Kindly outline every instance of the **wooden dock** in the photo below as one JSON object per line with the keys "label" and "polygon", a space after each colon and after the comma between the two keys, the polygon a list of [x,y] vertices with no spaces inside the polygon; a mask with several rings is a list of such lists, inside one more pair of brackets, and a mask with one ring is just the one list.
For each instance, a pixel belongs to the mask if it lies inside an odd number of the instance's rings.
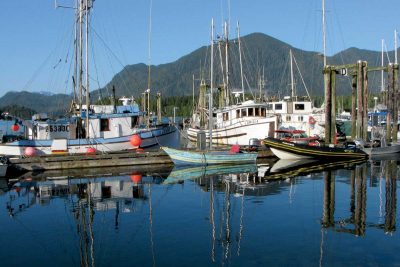
{"label": "wooden dock", "polygon": [[10,167],[20,171],[38,171],[49,170],[72,169],[92,168],[101,167],[110,167],[144,165],[173,165],[173,164],[168,155],[162,151],[147,151],[149,152],[141,151],[127,151],[123,152],[102,154],[68,155],[47,155],[31,157],[15,158],[9,158]]}
{"label": "wooden dock", "polygon": [[[153,150],[151,151],[129,151],[106,153],[66,155],[46,155],[30,157],[12,157],[8,158],[9,168],[15,171],[38,171],[53,170],[76,169],[107,167],[132,166],[141,166],[146,165],[151,166],[160,165],[173,166],[173,163],[168,155],[163,150]],[[258,152],[258,159],[273,157],[272,152],[268,149],[263,149]]]}

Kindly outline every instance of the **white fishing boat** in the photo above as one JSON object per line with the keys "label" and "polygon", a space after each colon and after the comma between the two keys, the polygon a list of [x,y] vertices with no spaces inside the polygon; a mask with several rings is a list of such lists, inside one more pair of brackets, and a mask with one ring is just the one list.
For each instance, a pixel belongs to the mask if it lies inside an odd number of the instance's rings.
{"label": "white fishing boat", "polygon": [[[76,12],[75,38],[74,42],[75,48],[75,71],[73,76],[74,94],[74,101],[71,106],[71,116],[56,120],[49,119],[46,114],[35,115],[32,120],[24,122],[25,133],[22,139],[0,144],[0,155],[20,156],[25,155],[29,156],[58,153],[84,153],[120,151],[162,144],[176,131],[175,126],[168,124],[162,124],[160,112],[157,121],[151,119],[149,110],[140,110],[134,98],[121,98],[122,105],[116,105],[115,90],[112,98],[115,104],[106,106],[101,106],[90,104],[89,91],[88,48],[89,29],[88,25],[90,13],[93,8],[93,0],[77,1],[78,6],[74,8]],[[148,103],[150,95],[149,88],[144,95]],[[86,63],[82,64],[85,57]],[[87,54],[83,55],[84,49]]]}
{"label": "white fishing boat", "polygon": [[[286,130],[300,130],[305,132],[309,136],[315,136],[324,137],[324,113],[319,109],[314,107],[312,100],[305,83],[292,50],[289,50],[290,74],[290,93],[282,98],[284,99],[278,99],[274,97],[267,99],[268,107],[268,112],[279,116],[279,129]],[[306,93],[306,94],[300,97],[297,93],[298,89],[297,86],[296,77],[300,79]],[[296,67],[298,75],[295,76],[294,67]]]}
{"label": "white fishing boat", "polygon": [[[212,138],[210,138],[210,132],[206,132],[206,140],[212,144],[223,145],[231,145],[235,144],[242,145],[249,145],[251,140],[262,139],[269,136],[273,137],[278,124],[278,117],[274,114],[268,112],[269,104],[245,99],[244,82],[242,68],[239,26],[237,40],[239,55],[241,75],[241,89],[233,92],[231,87],[230,74],[229,50],[228,27],[225,22],[225,28],[224,37],[219,38],[217,42],[219,51],[225,50],[225,58],[223,61],[220,54],[221,81],[219,85],[213,88],[214,79],[211,79],[211,86],[207,85],[203,79],[200,88],[199,99],[197,108],[193,113],[191,126],[188,128],[187,133],[189,140],[196,141],[198,133],[206,129],[212,129]],[[213,50],[214,44],[214,34],[212,32],[210,66],[212,70],[214,66],[213,60],[214,56]],[[212,105],[215,91],[218,92],[218,104],[216,108]],[[207,98],[209,107],[207,110]],[[232,95],[234,99],[230,99]]]}

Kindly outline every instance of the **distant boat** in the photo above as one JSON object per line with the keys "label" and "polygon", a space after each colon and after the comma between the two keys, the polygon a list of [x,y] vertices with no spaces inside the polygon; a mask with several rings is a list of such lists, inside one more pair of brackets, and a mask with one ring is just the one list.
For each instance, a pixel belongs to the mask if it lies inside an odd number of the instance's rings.
{"label": "distant boat", "polygon": [[239,165],[215,165],[203,166],[180,168],[175,167],[169,175],[167,179],[162,183],[167,184],[171,184],[180,182],[186,180],[193,180],[193,179],[206,177],[214,175],[220,175],[236,173],[257,173],[257,164],[241,164]]}
{"label": "distant boat", "polygon": [[315,146],[311,146],[302,144],[298,144],[277,139],[273,138],[267,138],[263,141],[265,146],[269,147],[276,156],[281,159],[295,159],[314,158],[322,160],[323,159],[334,159],[339,160],[356,158],[363,159],[367,158],[369,156],[363,151],[355,147],[345,147]]}
{"label": "distant boat", "polygon": [[170,157],[176,166],[189,165],[204,165],[202,166],[217,164],[240,164],[255,163],[258,155],[258,153],[249,152],[239,153],[235,153],[230,151],[224,150],[216,150],[202,151],[179,149],[175,149],[167,147],[161,147]]}

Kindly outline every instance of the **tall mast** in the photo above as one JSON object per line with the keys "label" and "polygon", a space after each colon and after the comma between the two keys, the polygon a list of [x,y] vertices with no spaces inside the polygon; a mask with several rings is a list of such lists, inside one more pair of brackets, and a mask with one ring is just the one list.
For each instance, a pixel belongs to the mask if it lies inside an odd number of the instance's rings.
{"label": "tall mast", "polygon": [[78,66],[78,59],[77,55],[78,51],[78,28],[79,22],[78,24],[79,8],[79,0],[76,0],[76,6],[74,24],[75,22],[74,37],[74,66],[73,83],[74,97],[73,102],[77,101],[77,93],[78,95],[77,88],[77,81],[76,81],[78,74],[77,76]]}
{"label": "tall mast", "polygon": [[[381,65],[383,68],[384,64],[384,39],[382,39],[381,42]],[[381,73],[381,91],[384,91],[384,71],[382,68]]]}
{"label": "tall mast", "polygon": [[323,36],[323,59],[324,67],[325,67],[327,63],[326,58],[326,29],[325,12],[325,0],[322,0],[322,18]]}
{"label": "tall mast", "polygon": [[293,65],[293,56],[291,48],[290,51],[290,63],[291,79],[291,94],[293,100],[295,96],[295,94],[294,80]]}
{"label": "tall mast", "polygon": [[213,89],[214,85],[213,78],[213,62],[214,52],[213,54],[214,46],[214,21],[212,18],[211,27],[211,48],[210,67],[210,89],[209,108],[209,144],[210,150],[212,147],[212,137],[213,119]]}
{"label": "tall mast", "polygon": [[243,70],[242,62],[241,49],[240,32],[239,22],[237,22],[237,26],[238,40],[239,55],[240,67],[241,76],[242,98],[244,102],[245,100],[244,91],[244,87]]}
{"label": "tall mast", "polygon": [[226,93],[225,95],[226,99],[226,105],[229,105],[230,94],[229,93],[229,39],[228,26],[226,21],[224,25],[225,31],[225,57],[226,63],[225,61],[226,79],[226,89],[225,87]]}
{"label": "tall mast", "polygon": [[86,2],[85,10],[86,24],[86,34],[85,38],[86,54],[86,78],[85,76],[86,80],[86,137],[89,138],[89,112],[90,108],[89,89],[89,76],[88,69],[89,71],[88,60],[88,51],[89,25],[88,27],[89,21],[89,16],[88,12],[89,8],[89,1],[92,1],[90,0],[85,0]]}
{"label": "tall mast", "polygon": [[148,128],[150,125],[150,98],[151,78],[151,42],[152,22],[152,0],[150,0],[149,19],[149,23],[148,42],[148,84],[147,89],[148,95],[147,102],[148,100],[147,107],[147,118],[146,123]]}
{"label": "tall mast", "polygon": [[82,60],[83,54],[82,44],[83,42],[83,31],[82,26],[83,28],[83,19],[82,15],[83,9],[83,0],[80,0],[79,11],[79,104],[80,110],[82,110],[83,98],[83,90],[82,86],[83,80],[83,58]]}
{"label": "tall mast", "polygon": [[394,41],[395,49],[394,47],[395,53],[395,64],[399,63],[398,62],[397,53],[397,31],[395,28],[394,33]]}

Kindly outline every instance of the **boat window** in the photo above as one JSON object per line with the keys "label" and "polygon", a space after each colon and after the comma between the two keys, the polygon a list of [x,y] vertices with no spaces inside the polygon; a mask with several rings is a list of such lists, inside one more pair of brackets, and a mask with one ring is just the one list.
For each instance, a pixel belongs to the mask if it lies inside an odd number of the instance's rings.
{"label": "boat window", "polygon": [[305,105],[303,104],[295,104],[295,110],[305,110]]}
{"label": "boat window", "polygon": [[131,119],[131,128],[135,128],[138,124],[138,116],[132,116]]}
{"label": "boat window", "polygon": [[253,108],[249,108],[248,111],[248,116],[254,116],[254,109]]}
{"label": "boat window", "polygon": [[302,121],[300,122],[304,121],[304,120],[303,116],[298,116],[298,121]]}
{"label": "boat window", "polygon": [[240,110],[238,110],[240,109],[236,110],[236,118],[240,118],[241,117],[240,114]]}
{"label": "boat window", "polygon": [[229,120],[229,117],[228,112],[224,112],[226,113],[223,113],[223,121],[225,121]]}
{"label": "boat window", "polygon": [[261,108],[261,116],[264,117],[266,116],[266,109],[265,108]]}
{"label": "boat window", "polygon": [[247,109],[241,109],[241,115],[242,117],[246,117],[247,115]]}
{"label": "boat window", "polygon": [[275,104],[275,110],[282,110],[282,104],[281,103],[279,104]]}
{"label": "boat window", "polygon": [[100,131],[110,131],[109,126],[109,119],[100,119]]}
{"label": "boat window", "polygon": [[261,112],[260,108],[255,108],[255,116],[261,116]]}
{"label": "boat window", "polygon": [[291,116],[289,115],[286,116],[286,121],[291,121]]}

